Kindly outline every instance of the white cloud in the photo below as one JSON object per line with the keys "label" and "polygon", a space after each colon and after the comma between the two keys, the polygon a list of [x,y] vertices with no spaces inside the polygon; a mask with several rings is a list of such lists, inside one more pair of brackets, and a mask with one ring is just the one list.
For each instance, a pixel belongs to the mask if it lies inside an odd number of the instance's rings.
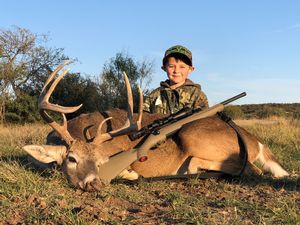
{"label": "white cloud", "polygon": [[296,29],[300,28],[300,23],[293,25],[287,28],[287,29],[291,30],[292,29]]}
{"label": "white cloud", "polygon": [[290,26],[288,26],[284,28],[276,29],[270,32],[271,33],[280,33],[291,30],[298,29],[300,28],[300,23],[298,23]]}

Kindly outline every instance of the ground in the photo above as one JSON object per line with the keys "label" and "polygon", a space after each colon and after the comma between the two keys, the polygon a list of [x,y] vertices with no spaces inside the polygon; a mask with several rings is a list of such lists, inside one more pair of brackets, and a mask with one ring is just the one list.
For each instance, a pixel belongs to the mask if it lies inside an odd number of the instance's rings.
{"label": "ground", "polygon": [[300,169],[300,142],[299,121],[284,121],[276,123],[264,124],[248,124],[247,129],[256,134],[270,147],[284,167],[293,175],[284,179],[273,179],[269,174],[236,178],[229,177],[218,179],[200,179],[196,177],[185,179],[159,180],[140,180],[133,182],[118,180],[96,192],[84,192],[71,187],[60,170],[43,171],[36,168],[29,162],[27,156],[21,149],[24,144],[33,143],[43,143],[45,136],[50,129],[45,125],[33,125],[1,127],[0,132],[0,209],[0,224],[300,224],[300,181],[298,176]]}

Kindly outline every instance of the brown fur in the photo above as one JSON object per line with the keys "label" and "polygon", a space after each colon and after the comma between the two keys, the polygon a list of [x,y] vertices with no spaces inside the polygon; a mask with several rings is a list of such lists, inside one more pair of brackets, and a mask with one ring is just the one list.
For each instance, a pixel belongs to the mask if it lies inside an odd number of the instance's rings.
{"label": "brown fur", "polygon": [[[131,169],[140,176],[147,177],[153,177],[180,174],[196,173],[200,170],[213,170],[235,175],[239,173],[242,167],[242,161],[239,155],[240,148],[236,132],[226,123],[218,118],[217,115],[192,122],[183,126],[181,130],[155,148],[149,151],[148,160],[144,162],[135,162],[131,165]],[[96,134],[99,123],[105,118],[110,117],[114,118],[102,127],[103,132],[107,132],[118,128],[122,126],[127,117],[127,113],[123,110],[115,109],[102,113],[96,113],[84,114],[72,120],[68,121],[68,130],[72,137],[77,140],[68,148],[67,156],[63,160],[63,170],[71,184],[86,190],[101,188],[101,182],[97,177],[97,170],[98,166],[106,162],[109,157],[121,151],[125,151],[135,147],[140,140],[132,141],[125,135],[114,138],[99,145],[95,145],[92,141]],[[256,137],[249,133],[244,129],[240,128],[245,138],[248,149],[248,163],[244,173],[251,173],[260,174],[261,170],[253,164],[255,160],[262,158],[260,154],[262,150]],[[164,115],[143,113],[143,127]],[[271,151],[267,148],[266,152],[262,152],[263,160],[274,162],[277,166],[277,161]],[[52,133],[48,137],[48,144],[62,144],[60,139]],[[268,168],[276,176],[283,176],[288,174],[281,167],[279,173],[275,170]]]}
{"label": "brown fur", "polygon": [[[189,155],[211,162],[217,161],[220,163],[225,162],[231,166],[238,167],[240,168],[241,160],[239,156],[239,151],[240,151],[236,132],[216,116],[196,121],[185,125],[175,137],[169,139],[154,150],[149,151],[149,160],[143,163],[135,163],[132,167],[142,175],[150,174],[147,176],[167,175],[170,171],[174,170],[173,161],[184,161]],[[90,130],[92,136],[94,136],[98,123],[104,118],[97,113],[83,115],[69,122],[69,123],[73,129],[68,129],[73,137],[80,129],[83,133],[85,127],[95,124]],[[127,150],[134,147],[134,145],[139,141],[131,142],[127,136],[122,136],[114,139],[109,143],[119,147],[119,150],[115,151],[107,152],[108,156],[114,154],[120,150]],[[249,161],[253,162],[258,153],[258,146],[257,139],[242,128],[242,133],[246,136],[247,144],[250,150],[249,153]],[[122,126],[122,122],[126,120],[126,114],[123,110],[114,109],[106,114],[113,117],[111,128],[115,129]],[[143,125],[147,125],[156,119],[162,117],[162,115],[144,114]],[[150,164],[152,168],[161,167],[161,158],[167,159],[163,163],[165,172],[154,172],[150,173],[141,171],[148,171]],[[270,159],[275,160],[274,155],[270,152],[268,152]],[[107,125],[104,126],[104,131],[107,131]],[[176,143],[176,139],[179,144]]]}

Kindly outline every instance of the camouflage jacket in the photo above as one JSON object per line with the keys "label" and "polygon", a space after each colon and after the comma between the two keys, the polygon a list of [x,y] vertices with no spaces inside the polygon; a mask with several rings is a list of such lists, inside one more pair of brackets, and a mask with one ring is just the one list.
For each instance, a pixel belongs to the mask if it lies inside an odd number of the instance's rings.
{"label": "camouflage jacket", "polygon": [[203,109],[208,107],[208,101],[206,95],[201,90],[201,86],[192,82],[191,80],[187,79],[185,83],[181,86],[175,89],[171,89],[169,85],[168,80],[160,83],[160,87],[151,92],[149,96],[145,99],[144,106],[144,111],[152,113],[157,113],[170,114],[175,113],[185,107],[196,108],[203,108]]}

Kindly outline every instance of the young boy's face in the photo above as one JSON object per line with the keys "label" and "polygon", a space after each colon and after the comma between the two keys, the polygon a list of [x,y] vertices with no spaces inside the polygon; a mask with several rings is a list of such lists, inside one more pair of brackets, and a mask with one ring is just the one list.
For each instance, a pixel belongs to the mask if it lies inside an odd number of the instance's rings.
{"label": "young boy's face", "polygon": [[178,59],[173,58],[175,57],[170,57],[167,62],[163,68],[165,70],[170,81],[171,88],[175,88],[180,86],[184,84],[188,76],[194,69],[193,67]]}

